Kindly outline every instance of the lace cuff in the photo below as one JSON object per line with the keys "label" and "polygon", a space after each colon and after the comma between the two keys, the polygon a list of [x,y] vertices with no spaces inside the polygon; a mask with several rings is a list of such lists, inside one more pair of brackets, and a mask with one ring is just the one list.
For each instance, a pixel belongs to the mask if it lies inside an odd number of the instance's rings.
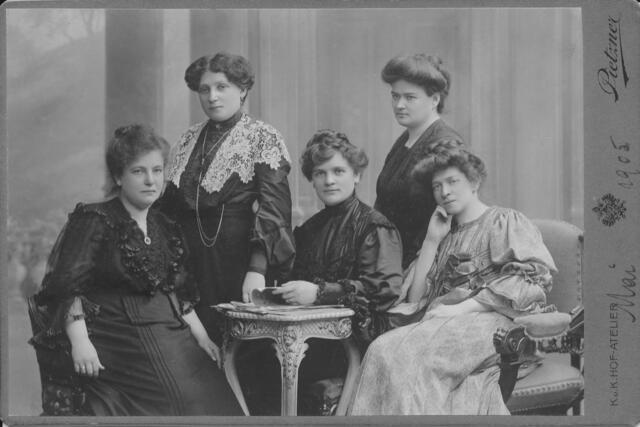
{"label": "lace cuff", "polygon": [[313,303],[316,305],[322,305],[339,304],[340,298],[344,295],[344,291],[342,287],[339,283],[335,283],[327,282],[320,278],[315,278],[312,282],[318,285],[318,289],[315,302]]}

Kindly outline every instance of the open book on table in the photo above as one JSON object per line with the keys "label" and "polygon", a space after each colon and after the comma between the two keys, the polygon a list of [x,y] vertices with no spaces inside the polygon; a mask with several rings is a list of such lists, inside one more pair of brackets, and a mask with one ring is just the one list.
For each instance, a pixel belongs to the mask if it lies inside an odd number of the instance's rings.
{"label": "open book on table", "polygon": [[215,308],[225,310],[243,311],[252,313],[263,314],[285,314],[294,311],[314,309],[343,308],[343,305],[290,305],[285,303],[281,296],[273,293],[276,287],[268,287],[260,289],[254,289],[252,293],[252,303],[246,303],[234,301],[228,303],[224,303],[214,306]]}

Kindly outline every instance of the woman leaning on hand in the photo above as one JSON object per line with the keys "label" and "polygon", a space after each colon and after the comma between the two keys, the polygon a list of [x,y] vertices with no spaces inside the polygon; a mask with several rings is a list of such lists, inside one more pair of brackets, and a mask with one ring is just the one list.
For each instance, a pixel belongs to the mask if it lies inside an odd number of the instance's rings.
{"label": "woman leaning on hand", "polygon": [[389,331],[376,339],[369,347],[362,364],[361,375],[351,406],[351,415],[509,415],[501,394],[499,357],[493,344],[493,335],[498,328],[511,329],[515,317],[555,309],[546,305],[546,297],[552,286],[552,272],[557,271],[554,262],[535,224],[515,209],[485,205],[479,197],[479,189],[486,176],[485,166],[480,158],[466,150],[436,149],[434,153],[417,166],[416,177],[429,183],[438,206],[430,218],[423,219],[429,227],[417,260],[409,270],[410,286],[407,301],[426,303],[427,311],[421,321]]}
{"label": "woman leaning on hand", "polygon": [[458,133],[444,122],[440,115],[443,111],[446,98],[451,88],[451,77],[439,57],[422,54],[404,56],[398,56],[390,60],[383,69],[381,75],[383,81],[390,85],[393,111],[398,123],[406,129],[395,142],[387,156],[377,181],[377,196],[374,207],[388,218],[399,229],[403,246],[403,259],[402,266],[406,269],[415,258],[427,231],[427,225],[423,219],[430,217],[436,206],[432,193],[414,182],[411,178],[411,172],[417,163],[429,155],[433,147],[447,141],[447,145],[452,148],[464,146],[462,139]]}
{"label": "woman leaning on hand", "polygon": [[220,335],[212,305],[233,300],[249,302],[253,289],[265,287],[265,281],[282,280],[290,271],[295,253],[291,227],[291,196],[287,177],[290,170],[290,158],[281,134],[273,127],[246,114],[242,108],[254,81],[254,75],[249,63],[244,57],[225,53],[200,57],[188,67],[184,75],[188,88],[197,93],[201,107],[209,120],[194,125],[184,133],[174,148],[172,163],[169,169],[167,190],[160,202],[162,208],[183,227],[196,270],[196,278],[200,288],[201,300],[196,309],[210,335],[219,341]]}
{"label": "woman leaning on hand", "polygon": [[193,308],[197,300],[197,291],[186,265],[187,255],[180,231],[175,223],[150,206],[160,195],[164,182],[164,164],[169,151],[169,144],[146,126],[132,125],[117,129],[107,148],[106,162],[112,181],[112,198],[104,202],[78,205],[69,218],[52,251],[41,291],[32,298],[46,326],[30,340],[37,350],[57,353],[62,359],[69,344],[72,360],[67,363],[81,376],[84,402],[65,399],[65,390],[43,376],[43,408],[46,415],[75,414],[103,416],[155,415],[238,415],[242,413],[220,369],[220,351],[207,334]]}

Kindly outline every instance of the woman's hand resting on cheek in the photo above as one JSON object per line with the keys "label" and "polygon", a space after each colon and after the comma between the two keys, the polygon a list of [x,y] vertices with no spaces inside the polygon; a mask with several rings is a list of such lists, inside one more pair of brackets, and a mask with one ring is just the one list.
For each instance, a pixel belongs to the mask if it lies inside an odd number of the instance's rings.
{"label": "woman's hand resting on cheek", "polygon": [[430,219],[427,234],[425,238],[425,243],[432,243],[438,245],[451,229],[452,216],[448,214],[442,206],[437,206]]}

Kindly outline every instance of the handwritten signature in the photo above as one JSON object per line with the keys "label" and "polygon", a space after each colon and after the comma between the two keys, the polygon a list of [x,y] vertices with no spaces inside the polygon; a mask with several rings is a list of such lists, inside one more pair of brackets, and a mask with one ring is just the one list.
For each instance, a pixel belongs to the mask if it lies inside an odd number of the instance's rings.
{"label": "handwritten signature", "polygon": [[624,86],[626,89],[629,78],[624,59],[624,55],[622,41],[622,27],[620,21],[620,16],[616,19],[610,16],[608,18],[608,43],[604,53],[607,61],[607,65],[599,69],[597,73],[598,82],[601,89],[606,93],[613,96],[614,103],[619,100],[618,83],[620,77],[622,77]]}
{"label": "handwritten signature", "polygon": [[[628,315],[632,323],[635,323],[636,319],[636,315],[632,312],[632,308],[636,306],[633,300],[636,296],[636,292],[635,288],[637,284],[636,266],[631,264],[630,268],[625,270],[625,277],[621,278],[622,288],[619,293],[609,293],[605,294],[614,302],[610,302],[610,308]],[[611,264],[608,268],[615,268],[615,264]]]}

